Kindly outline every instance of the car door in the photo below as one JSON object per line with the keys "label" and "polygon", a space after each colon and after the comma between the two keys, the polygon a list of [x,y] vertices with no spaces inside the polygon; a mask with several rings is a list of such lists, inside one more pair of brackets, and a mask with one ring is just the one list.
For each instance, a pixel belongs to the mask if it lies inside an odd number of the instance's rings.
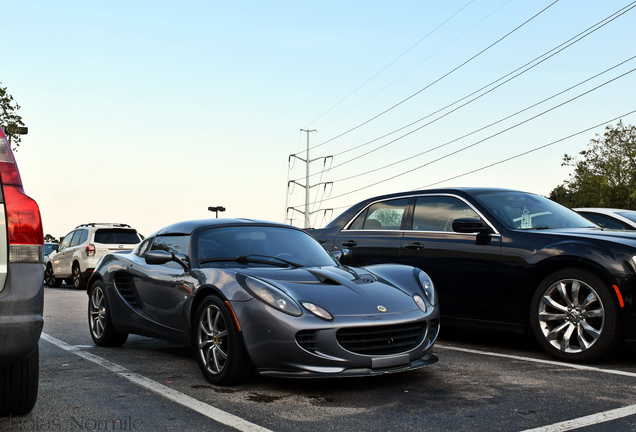
{"label": "car door", "polygon": [[[195,288],[195,281],[188,271],[174,260],[161,265],[153,264],[147,264],[141,256],[128,269],[142,312],[152,320],[165,326],[184,331],[188,331],[188,323],[183,309]],[[188,256],[190,235],[157,236],[148,250],[163,250]]]}
{"label": "car door", "polygon": [[68,277],[71,273],[71,262],[73,254],[73,249],[71,249],[75,235],[78,233],[78,230],[74,230],[65,236],[61,244],[58,252],[55,256],[52,262],[54,273],[57,277]]}
{"label": "car door", "polygon": [[383,263],[399,262],[399,253],[402,236],[402,225],[409,198],[401,198],[373,203],[356,216],[351,223],[342,230],[336,238],[334,244],[347,251],[341,261],[344,264],[352,266],[362,266]]}
{"label": "car door", "polygon": [[468,202],[457,196],[447,195],[428,195],[417,197],[407,227],[401,240],[400,251],[400,262],[420,268],[429,274],[438,292],[443,316],[479,320],[512,322],[519,321],[519,314],[509,313],[510,308],[502,308],[500,303],[505,303],[506,296],[501,284],[501,236],[493,229],[492,234],[462,233],[454,232],[452,228],[453,220],[460,218],[484,219]]}

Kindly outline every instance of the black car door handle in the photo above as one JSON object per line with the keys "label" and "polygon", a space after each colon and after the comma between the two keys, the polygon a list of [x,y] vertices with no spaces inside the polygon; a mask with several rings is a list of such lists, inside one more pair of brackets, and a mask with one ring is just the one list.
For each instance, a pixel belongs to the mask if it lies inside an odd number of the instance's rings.
{"label": "black car door handle", "polygon": [[352,247],[358,245],[356,244],[358,243],[353,240],[350,240],[342,242],[342,246],[348,247]]}
{"label": "black car door handle", "polygon": [[419,250],[424,248],[424,246],[422,243],[416,242],[414,243],[406,243],[404,246],[404,248],[412,250]]}

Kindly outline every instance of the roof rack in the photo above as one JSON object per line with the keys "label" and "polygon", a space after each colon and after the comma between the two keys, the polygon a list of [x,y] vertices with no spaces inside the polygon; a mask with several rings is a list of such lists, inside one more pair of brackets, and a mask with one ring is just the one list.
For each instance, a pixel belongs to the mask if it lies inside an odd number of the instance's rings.
{"label": "roof rack", "polygon": [[76,228],[85,227],[108,226],[113,227],[125,227],[130,228],[130,225],[121,223],[89,223],[85,224],[81,224],[76,227]]}

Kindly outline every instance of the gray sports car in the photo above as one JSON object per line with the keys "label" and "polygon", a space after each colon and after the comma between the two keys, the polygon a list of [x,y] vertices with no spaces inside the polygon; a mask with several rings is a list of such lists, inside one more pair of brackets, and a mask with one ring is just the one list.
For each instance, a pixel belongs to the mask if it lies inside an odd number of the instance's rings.
{"label": "gray sports car", "polygon": [[415,369],[437,362],[432,350],[439,331],[439,310],[435,288],[429,277],[421,270],[406,265],[376,265],[360,268],[344,267],[305,231],[288,225],[242,219],[213,219],[176,223],[160,230],[143,241],[132,252],[107,254],[99,262],[88,284],[88,317],[91,336],[98,346],[122,346],[130,333],[165,339],[193,346],[200,369],[210,383],[222,385],[245,380],[254,369],[263,375],[283,377],[335,377],[371,375]]}

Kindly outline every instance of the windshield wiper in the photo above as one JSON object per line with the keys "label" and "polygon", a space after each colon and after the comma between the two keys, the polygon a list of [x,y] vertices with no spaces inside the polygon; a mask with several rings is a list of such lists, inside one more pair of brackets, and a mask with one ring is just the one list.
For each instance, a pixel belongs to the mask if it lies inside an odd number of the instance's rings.
{"label": "windshield wiper", "polygon": [[[277,265],[286,264],[283,266],[289,266],[297,268],[302,267],[300,264],[290,261],[284,259],[276,256],[272,256],[255,254],[250,254],[245,256],[240,256],[236,258],[237,262],[242,263],[252,262],[263,263]],[[254,257],[266,258],[270,260],[260,259],[254,259]],[[276,260],[279,262],[270,261],[272,260]]]}
{"label": "windshield wiper", "polygon": [[[264,264],[268,264],[280,267],[289,267],[289,266],[297,268],[302,267],[301,265],[278,257],[272,256],[254,254],[250,254],[250,255],[234,257],[224,257],[203,259],[198,262],[202,264],[213,262],[220,262],[225,261],[236,262],[240,264],[257,263]],[[262,257],[260,259],[255,257]],[[261,259],[266,258],[268,259]]]}

